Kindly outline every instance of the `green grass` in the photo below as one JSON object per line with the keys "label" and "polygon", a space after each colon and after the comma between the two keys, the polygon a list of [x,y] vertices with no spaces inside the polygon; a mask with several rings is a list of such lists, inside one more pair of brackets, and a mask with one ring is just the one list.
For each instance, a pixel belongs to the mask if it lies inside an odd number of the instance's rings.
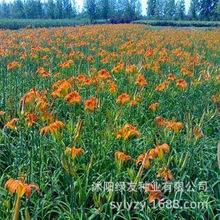
{"label": "green grass", "polygon": [[184,21],[160,20],[136,20],[138,21],[134,21],[131,23],[138,24],[144,24],[154,26],[162,26],[179,27],[213,27],[220,27],[220,22],[216,21]]}
{"label": "green grass", "polygon": [[[28,28],[26,29],[35,28],[43,28],[56,27],[71,26],[82,25],[86,25],[90,24],[90,20],[88,19],[0,19],[0,29],[4,29],[17,30],[23,28]],[[107,23],[103,20],[98,20],[94,23],[99,24]]]}

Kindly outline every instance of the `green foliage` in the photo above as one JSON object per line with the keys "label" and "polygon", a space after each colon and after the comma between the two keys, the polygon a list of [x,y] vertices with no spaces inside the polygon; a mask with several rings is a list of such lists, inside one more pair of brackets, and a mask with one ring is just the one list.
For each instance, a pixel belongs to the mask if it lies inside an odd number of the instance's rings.
{"label": "green foliage", "polygon": [[0,6],[0,18],[10,18],[11,10],[9,3],[7,3],[4,1],[3,1]]}
{"label": "green foliage", "polygon": [[11,13],[15,19],[20,19],[24,18],[23,19],[25,18],[24,5],[22,1],[21,0],[17,0],[13,2],[11,8]]}
{"label": "green foliage", "polygon": [[211,20],[214,13],[214,10],[216,5],[218,1],[219,0],[200,0],[199,3],[199,18],[202,20]]}
{"label": "green foliage", "polygon": [[199,11],[199,4],[198,0],[191,0],[190,5],[189,11],[188,14],[190,20],[196,20],[198,19]]}
{"label": "green foliage", "polygon": [[152,19],[152,17],[153,19],[155,15],[156,1],[157,0],[148,0],[147,5],[147,14],[148,18]]}
{"label": "green foliage", "polygon": [[150,25],[155,26],[162,26],[185,27],[220,27],[220,22],[216,21],[209,22],[205,21],[170,21],[152,20],[136,20],[138,21],[134,21],[131,23],[142,24]]}
{"label": "green foliage", "polygon": [[90,20],[92,23],[97,17],[97,12],[98,14],[97,7],[97,1],[95,0],[86,0],[85,3],[85,5],[84,6]]}
{"label": "green foliage", "polygon": [[185,9],[185,0],[178,0],[177,3],[176,9],[177,7],[176,14],[176,18],[179,20],[184,20],[185,18],[185,12],[186,14]]}
{"label": "green foliage", "polygon": [[219,0],[216,5],[214,9],[214,12],[213,19],[218,21],[219,19],[220,21],[220,0]]}
{"label": "green foliage", "polygon": [[[87,19],[44,19],[11,19],[5,20],[7,19],[4,19],[0,20],[0,29],[8,29],[15,30],[23,28],[41,28],[46,27],[44,28],[53,27],[72,26],[89,24],[91,22]],[[97,20],[96,23],[103,24],[107,22],[104,20]]]}
{"label": "green foliage", "polygon": [[175,0],[167,0],[165,3],[165,7],[164,11],[165,17],[167,20],[171,20],[175,19],[176,13],[176,7]]}

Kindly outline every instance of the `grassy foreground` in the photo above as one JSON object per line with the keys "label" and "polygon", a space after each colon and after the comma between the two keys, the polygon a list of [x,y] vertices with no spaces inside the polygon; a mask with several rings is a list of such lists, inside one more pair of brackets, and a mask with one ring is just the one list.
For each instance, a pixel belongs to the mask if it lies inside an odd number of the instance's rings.
{"label": "grassy foreground", "polygon": [[0,175],[0,219],[39,219],[206,219],[220,219],[220,173],[217,154],[217,148],[220,137],[219,103],[220,99],[220,37],[220,30],[204,31],[176,30],[172,29],[160,30],[151,30],[145,25],[131,24],[127,25],[105,25],[16,30],[0,30],[1,45],[0,50]]}

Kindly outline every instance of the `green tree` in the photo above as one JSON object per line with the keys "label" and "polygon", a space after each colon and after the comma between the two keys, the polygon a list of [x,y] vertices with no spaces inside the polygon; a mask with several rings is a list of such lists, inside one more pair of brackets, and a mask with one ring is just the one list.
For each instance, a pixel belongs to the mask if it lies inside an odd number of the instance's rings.
{"label": "green tree", "polygon": [[213,17],[216,5],[217,5],[218,0],[200,0],[199,5],[200,5],[199,9],[200,7],[199,15],[200,13],[200,19],[203,20],[211,20],[212,16]]}
{"label": "green tree", "polygon": [[164,10],[165,18],[169,20],[173,20],[175,18],[176,14],[176,9],[175,0],[167,0],[165,3]]}
{"label": "green tree", "polygon": [[73,16],[73,12],[72,5],[70,1],[71,0],[63,0],[62,8],[63,6],[62,10],[62,14],[63,14],[62,18],[72,18]]}
{"label": "green tree", "polygon": [[185,18],[185,0],[179,0],[177,3],[177,7],[176,5],[177,11],[177,19],[180,20],[184,20]]}
{"label": "green tree", "polygon": [[142,13],[142,5],[140,1],[141,0],[138,0],[136,4],[136,13],[138,17],[140,17]]}
{"label": "green tree", "polygon": [[25,2],[24,6],[24,10],[26,18],[31,19],[41,18],[43,17],[43,13],[42,4],[40,0],[27,0],[29,1]]}
{"label": "green tree", "polygon": [[156,0],[148,0],[147,5],[147,16],[151,19],[155,17],[156,2]]}
{"label": "green tree", "polygon": [[85,5],[84,6],[88,16],[89,16],[91,22],[93,22],[97,17],[97,7],[96,0],[86,0],[85,3]]}
{"label": "green tree", "polygon": [[11,14],[11,10],[10,5],[3,0],[2,4],[0,6],[0,18],[10,18]]}
{"label": "green tree", "polygon": [[11,5],[11,14],[12,18],[18,19],[25,18],[24,7],[24,5],[22,1],[20,0],[15,0]]}
{"label": "green tree", "polygon": [[129,4],[130,3],[131,10],[132,12],[132,16],[137,17],[139,17],[141,14],[141,4],[139,0],[130,0]]}
{"label": "green tree", "polygon": [[117,5],[117,1],[115,0],[109,0],[109,17],[114,17],[116,14]]}
{"label": "green tree", "polygon": [[220,20],[220,0],[219,0],[216,5],[214,9],[214,14],[213,19],[216,20]]}
{"label": "green tree", "polygon": [[35,5],[36,14],[36,18],[40,19],[44,17],[44,15],[43,6],[41,0],[36,0]]}
{"label": "green tree", "polygon": [[198,0],[191,0],[190,5],[190,6],[189,10],[188,15],[191,20],[196,20],[198,19],[199,9],[199,4]]}
{"label": "green tree", "polygon": [[107,19],[109,18],[110,14],[110,4],[109,0],[100,0],[99,4],[100,6],[101,18],[108,20]]}
{"label": "green tree", "polygon": [[63,4],[62,0],[56,0],[55,8],[54,15],[55,19],[62,19],[63,17]]}
{"label": "green tree", "polygon": [[166,1],[164,0],[156,0],[154,15],[154,19],[164,19],[165,17],[165,7]]}
{"label": "green tree", "polygon": [[55,4],[53,0],[48,0],[46,7],[46,17],[50,19],[54,19],[55,17]]}

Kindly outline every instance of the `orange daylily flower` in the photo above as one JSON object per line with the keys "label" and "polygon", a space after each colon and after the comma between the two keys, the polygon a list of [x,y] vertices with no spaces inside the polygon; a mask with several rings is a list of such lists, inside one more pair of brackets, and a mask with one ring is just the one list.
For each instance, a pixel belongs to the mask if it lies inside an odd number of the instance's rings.
{"label": "orange daylily flower", "polygon": [[43,67],[39,67],[37,71],[37,73],[43,77],[44,78],[49,78],[50,76],[50,75]]}
{"label": "orange daylily flower", "polygon": [[0,111],[0,115],[3,115],[7,112],[2,111]]}
{"label": "orange daylily flower", "polygon": [[18,62],[14,61],[10,63],[7,65],[7,70],[10,70],[16,67],[20,67],[21,66]]}
{"label": "orange daylily flower", "polygon": [[[142,164],[146,170],[147,169],[150,167],[150,160],[153,160],[155,157],[155,150],[153,149],[148,150],[147,152],[140,155],[139,156],[137,159],[136,163],[136,167],[139,163],[143,163]],[[145,164],[143,164],[144,162],[145,160]]]}
{"label": "orange daylily flower", "polygon": [[64,125],[63,122],[57,120],[57,122],[56,120],[53,124],[52,122],[51,124],[40,129],[40,135],[44,134],[47,135],[48,135],[49,132],[53,134],[53,135],[57,135],[58,130],[60,129],[64,129]]}
{"label": "orange daylily flower", "polygon": [[158,178],[161,177],[164,179],[164,182],[168,182],[166,181],[171,180],[172,182],[173,178],[173,177],[170,170],[169,170],[165,167],[162,168],[161,169],[160,167],[159,172],[156,177]]}
{"label": "orange daylily flower", "polygon": [[6,123],[3,128],[4,129],[8,127],[13,130],[17,130],[16,123],[17,123],[19,119],[17,118],[13,118],[13,119]]}
{"label": "orange daylily flower", "polygon": [[115,158],[121,162],[128,161],[128,160],[132,160],[131,156],[125,154],[125,153],[117,151],[116,153],[115,151]]}
{"label": "orange daylily flower", "polygon": [[31,188],[35,188],[39,194],[40,192],[40,188],[36,185],[33,183],[29,184],[25,183],[25,181],[23,177],[21,180],[9,179],[5,184],[4,188],[7,189],[8,187],[9,193],[12,195],[15,191],[20,198],[25,194],[27,199],[28,198],[29,198],[31,194]]}
{"label": "orange daylily flower", "polygon": [[133,73],[135,71],[136,67],[136,65],[132,64],[130,65],[128,65],[126,69],[126,72],[129,73]]}
{"label": "orange daylily flower", "polygon": [[157,101],[156,103],[152,103],[149,107],[150,110],[154,111],[158,108],[159,104]]}
{"label": "orange daylily flower", "polygon": [[148,83],[145,78],[142,74],[138,74],[137,77],[135,84],[140,84],[138,85],[142,88],[145,84],[147,87]]}
{"label": "orange daylily flower", "polygon": [[75,158],[81,154],[83,154],[86,152],[82,149],[84,148],[77,148],[74,146],[71,148],[67,147],[64,152],[64,154],[68,156],[69,155],[74,159]]}
{"label": "orange daylily flower", "polygon": [[94,97],[91,98],[87,100],[86,99],[85,106],[84,110],[88,110],[87,109],[91,111],[92,113],[96,107],[97,109],[98,107],[98,99]]}
{"label": "orange daylily flower", "polygon": [[66,80],[58,81],[57,84],[54,84],[53,87],[57,87],[57,88],[53,93],[52,91],[52,95],[54,98],[61,97],[65,97],[68,93],[68,92],[71,87],[72,79],[68,80]]}
{"label": "orange daylily flower", "polygon": [[112,69],[111,72],[116,72],[117,73],[124,68],[124,62],[119,62],[119,64]]}
{"label": "orange daylily flower", "polygon": [[92,63],[93,61],[94,63],[94,57],[91,55],[90,54],[87,58],[88,61]]}
{"label": "orange daylily flower", "polygon": [[155,149],[155,155],[161,159],[162,161],[164,158],[164,152],[170,153],[168,152],[170,152],[170,148],[168,144],[165,143],[161,145],[157,145]]}
{"label": "orange daylily flower", "polygon": [[139,138],[140,138],[140,134],[139,131],[136,130],[136,126],[135,128],[133,125],[126,123],[118,132],[116,136],[116,140],[117,139],[122,137],[125,141],[126,140],[131,136],[135,135]]}
{"label": "orange daylily flower", "polygon": [[116,93],[118,90],[117,85],[113,82],[112,81],[108,84],[110,84],[109,92],[112,93]]}
{"label": "orange daylily flower", "polygon": [[134,97],[134,99],[130,101],[130,105],[129,103],[130,108],[133,106],[137,105],[140,101],[141,103],[141,99],[138,97]]}
{"label": "orange daylily flower", "polygon": [[165,119],[163,119],[163,118],[158,116],[157,118],[156,116],[156,125],[159,126],[165,125],[166,121],[165,123]]}
{"label": "orange daylily flower", "polygon": [[186,81],[183,79],[180,79],[176,80],[176,86],[181,89],[185,89],[188,85]]}
{"label": "orange daylily flower", "polygon": [[220,95],[212,95],[211,97],[212,101],[216,103],[220,103]]}
{"label": "orange daylily flower", "polygon": [[168,81],[164,81],[166,82],[161,83],[158,85],[157,86],[155,89],[157,91],[162,91],[168,88],[169,87],[169,83],[171,82]]}
{"label": "orange daylily flower", "polygon": [[156,117],[156,125],[159,126],[163,126],[164,128],[169,129],[175,132],[178,132],[179,130],[183,129],[184,125],[182,122],[177,122],[167,121],[161,117]]}
{"label": "orange daylily flower", "polygon": [[125,103],[125,102],[129,102],[130,100],[130,96],[126,93],[121,93],[123,94],[119,95],[116,101],[116,103],[121,102],[122,103],[122,107]]}
{"label": "orange daylily flower", "polygon": [[31,113],[25,113],[25,117],[27,117],[25,119],[28,124],[28,127],[34,126],[33,125],[37,119],[38,118],[35,114]]}
{"label": "orange daylily flower", "polygon": [[68,102],[71,104],[75,102],[79,104],[81,104],[81,98],[78,92],[77,91],[73,91],[75,92],[72,92],[68,94],[64,97],[64,100],[70,101]]}
{"label": "orange daylily flower", "polygon": [[151,48],[147,50],[145,54],[145,56],[146,58],[150,56],[154,55],[155,51],[155,49],[151,49]]}
{"label": "orange daylily flower", "polygon": [[169,74],[167,78],[168,80],[173,81],[176,79],[175,75],[173,74]]}
{"label": "orange daylily flower", "polygon": [[178,132],[179,130],[183,129],[184,125],[182,122],[173,122],[167,121],[165,127],[166,128],[170,128],[168,129],[175,131],[173,132]]}
{"label": "orange daylily flower", "polygon": [[193,72],[190,71],[186,69],[182,68],[181,69],[182,74],[183,72],[183,76],[187,76],[192,77],[194,76]]}
{"label": "orange daylily flower", "polygon": [[43,100],[45,98],[43,94],[38,90],[34,88],[31,88],[29,92],[24,95],[21,99],[21,103],[22,102],[24,106],[30,102],[32,101],[36,101],[40,96]]}
{"label": "orange daylily flower", "polygon": [[58,64],[59,67],[64,68],[70,68],[71,64],[73,64],[73,60],[67,60],[69,61],[62,62]]}
{"label": "orange daylily flower", "polygon": [[98,78],[103,79],[105,81],[109,78],[111,78],[111,76],[108,72],[107,70],[103,69],[99,71],[98,74]]}
{"label": "orange daylily flower", "polygon": [[200,130],[201,129],[195,128],[193,129],[193,133],[196,137],[197,138],[203,138],[204,136],[203,132],[202,134]]}
{"label": "orange daylily flower", "polygon": [[147,186],[145,190],[145,193],[149,192],[150,193],[148,199],[148,203],[151,203],[155,201],[156,200],[158,200],[158,202],[161,198],[162,194],[161,190],[157,189],[157,186],[156,188],[155,184],[150,183],[148,184],[147,185]]}

